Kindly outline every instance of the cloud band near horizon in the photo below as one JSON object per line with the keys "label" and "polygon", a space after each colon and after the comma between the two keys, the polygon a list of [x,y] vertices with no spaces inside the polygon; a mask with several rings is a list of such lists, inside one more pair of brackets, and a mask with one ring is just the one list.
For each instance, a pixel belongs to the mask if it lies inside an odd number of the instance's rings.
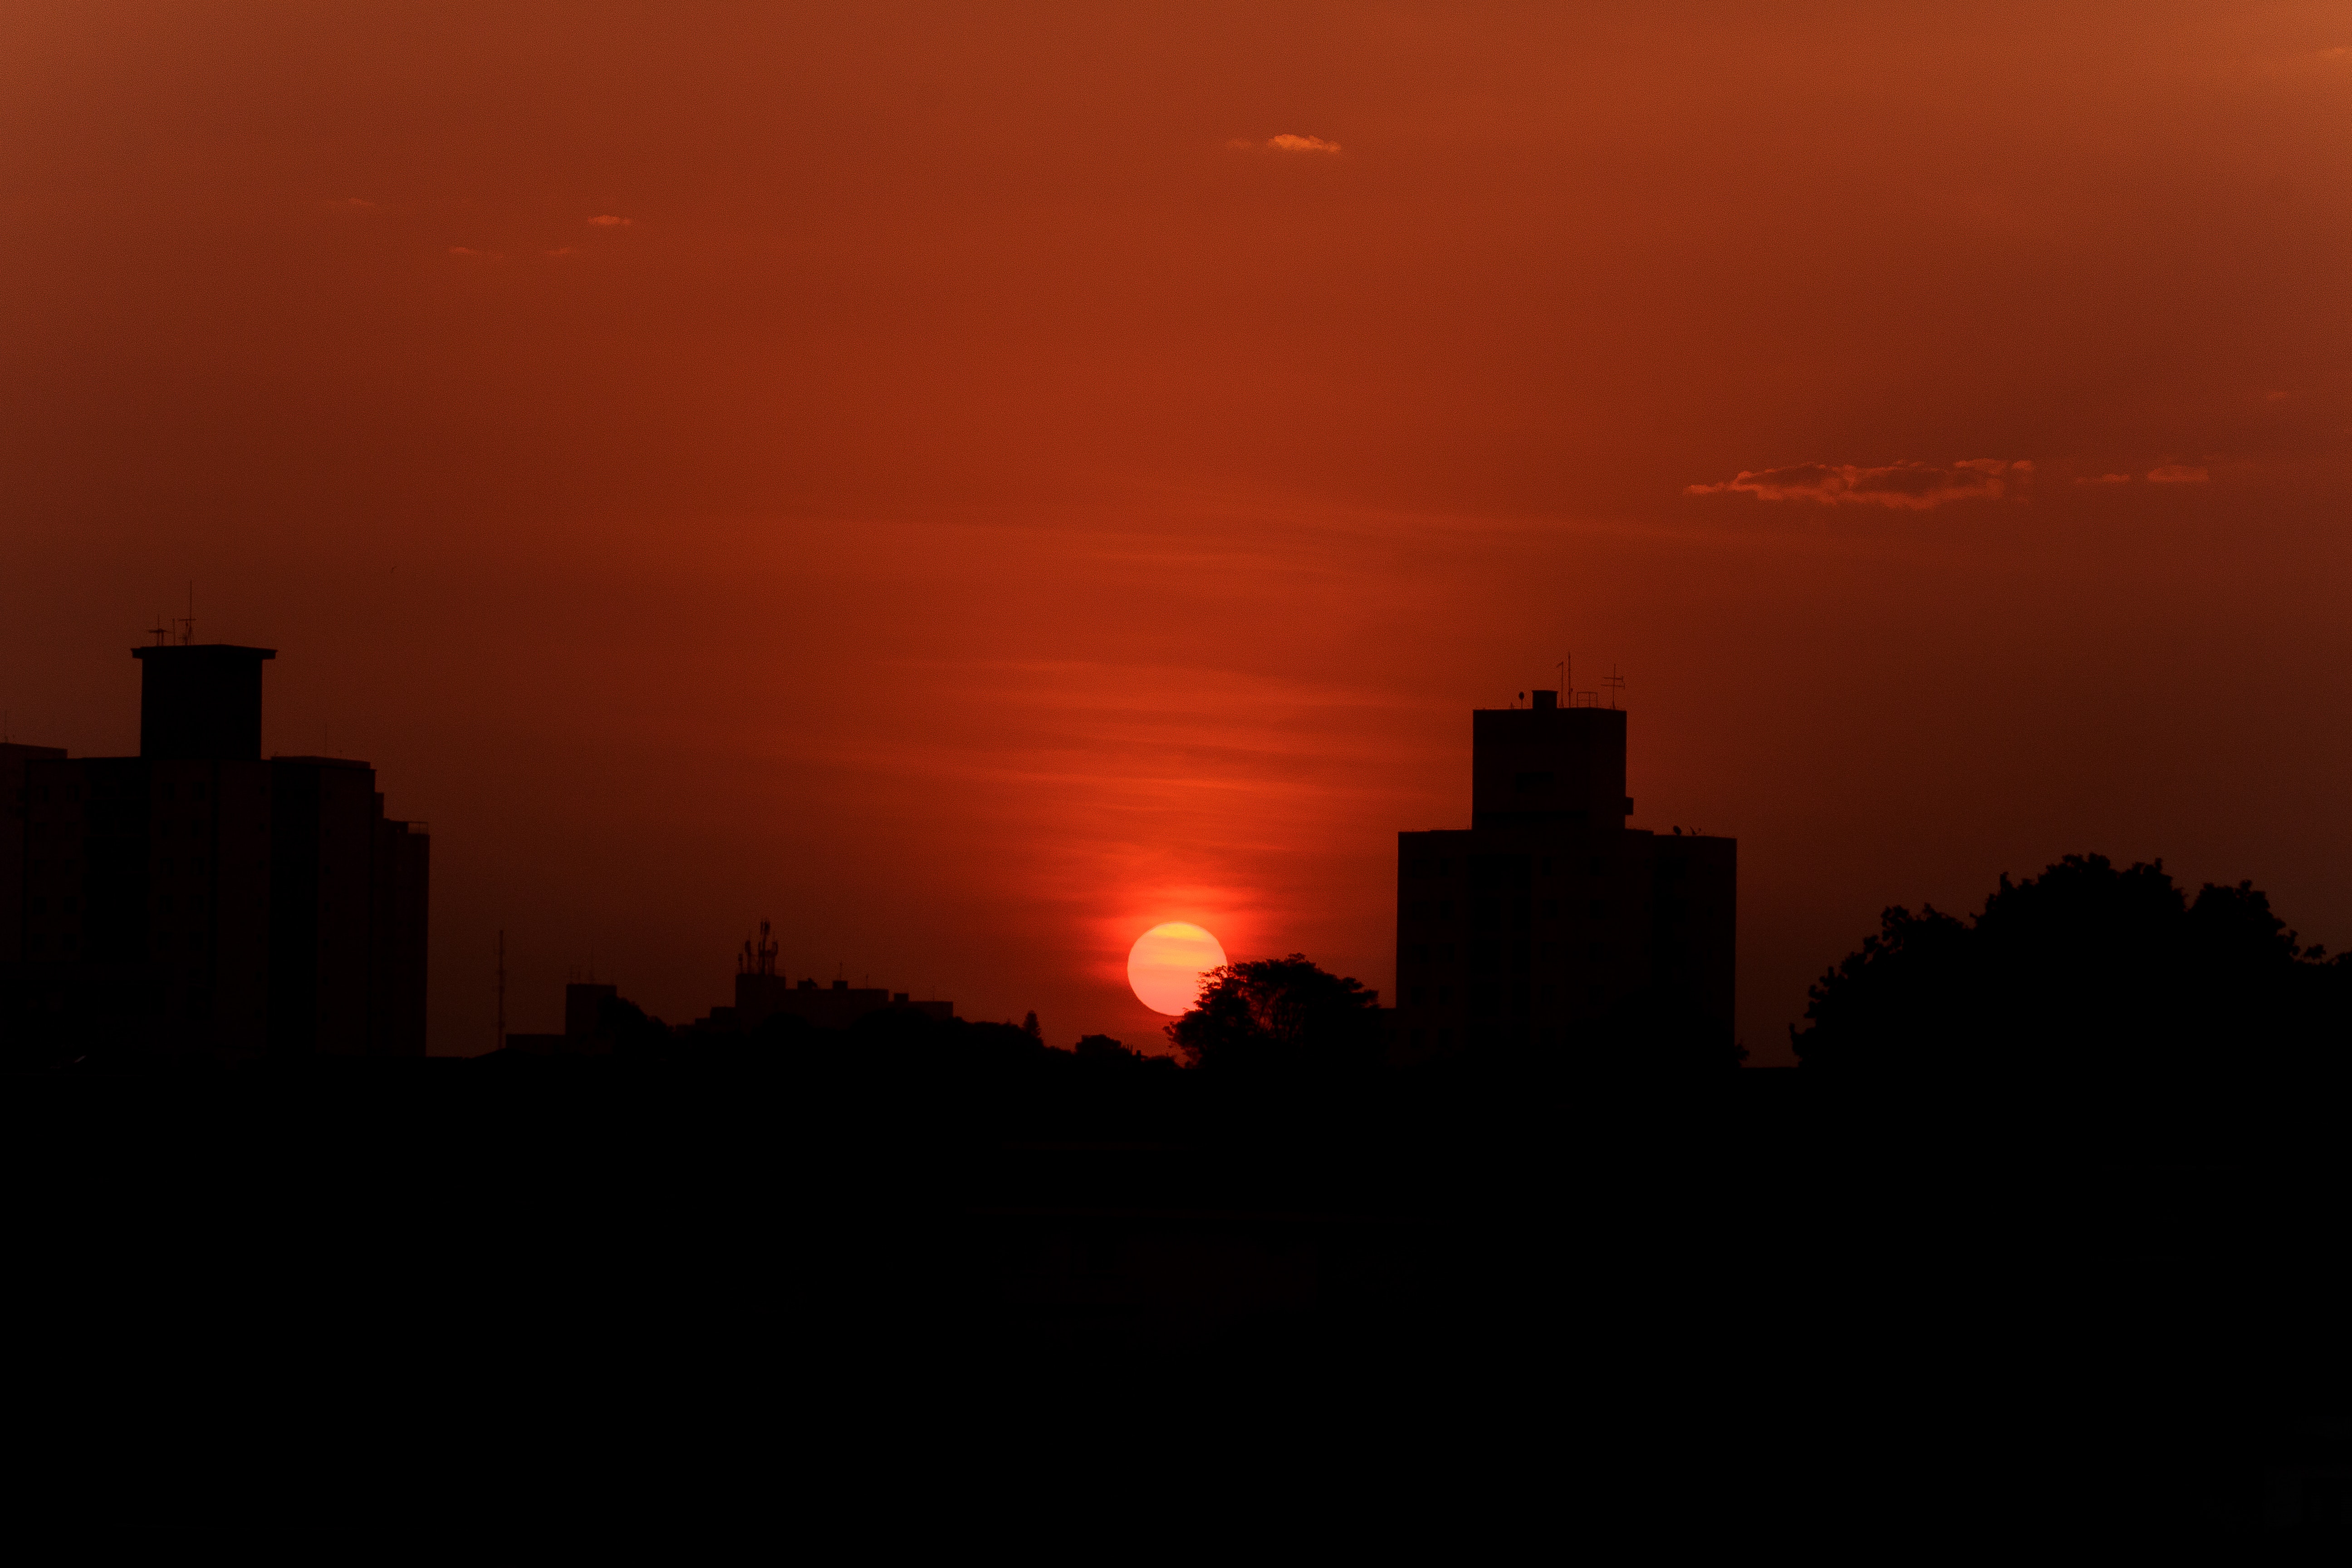
{"label": "cloud band near horizon", "polygon": [[1807,464],[1760,470],[1744,470],[1729,481],[1685,486],[1685,494],[1747,493],[1765,500],[1810,500],[1830,505],[1860,504],[1923,511],[1957,500],[2000,499],[2031,479],[2032,461],[1977,458],[1939,466],[1905,460],[1883,466]]}

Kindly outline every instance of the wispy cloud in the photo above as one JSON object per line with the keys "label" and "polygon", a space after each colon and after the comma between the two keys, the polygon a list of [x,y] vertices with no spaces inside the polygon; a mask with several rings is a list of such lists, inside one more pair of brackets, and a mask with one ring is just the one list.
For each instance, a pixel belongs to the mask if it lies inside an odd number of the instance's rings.
{"label": "wispy cloud", "polygon": [[627,217],[606,214],[591,217],[586,221],[590,226],[603,227],[633,226],[634,220]]}
{"label": "wispy cloud", "polygon": [[1249,152],[1264,149],[1288,153],[1308,153],[1339,154],[1343,151],[1339,143],[1318,137],[1283,133],[1272,137],[1262,142],[1245,138],[1232,139],[1223,143],[1228,151]]}
{"label": "wispy cloud", "polygon": [[2146,476],[2150,482],[2173,484],[2208,482],[2210,476],[2207,468],[2178,464],[2165,464],[2153,469]]}
{"label": "wispy cloud", "polygon": [[1767,500],[1810,500],[1830,505],[1860,504],[1923,511],[1956,500],[1999,499],[2032,476],[2032,460],[1962,459],[1945,467],[1905,460],[1880,467],[1811,464],[1741,473],[1729,481],[1686,486],[1685,494],[1747,493]]}

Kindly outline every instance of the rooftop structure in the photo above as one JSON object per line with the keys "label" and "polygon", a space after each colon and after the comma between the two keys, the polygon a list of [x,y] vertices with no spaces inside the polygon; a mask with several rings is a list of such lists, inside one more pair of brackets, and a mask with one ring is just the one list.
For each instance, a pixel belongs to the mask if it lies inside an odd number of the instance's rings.
{"label": "rooftop structure", "polygon": [[1561,705],[1558,691],[1535,690],[1529,707],[1475,710],[1471,717],[1471,827],[1399,834],[1397,942],[1399,1055],[1415,1060],[1466,1049],[1570,1052],[1629,1049],[1627,1042],[1668,1033],[1732,1042],[1736,971],[1737,842],[1729,838],[1628,828],[1634,804],[1626,793],[1627,714],[1622,709]]}

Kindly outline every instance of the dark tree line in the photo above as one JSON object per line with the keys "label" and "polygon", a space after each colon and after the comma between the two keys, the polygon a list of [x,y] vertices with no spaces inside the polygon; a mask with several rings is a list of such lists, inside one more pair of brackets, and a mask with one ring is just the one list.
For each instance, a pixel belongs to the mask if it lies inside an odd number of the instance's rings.
{"label": "dark tree line", "polygon": [[1965,921],[1927,907],[1885,910],[1878,931],[1813,984],[1804,1028],[1790,1033],[1803,1066],[1856,1075],[1952,1072],[2110,1080],[2190,1072],[2305,1073],[2344,1068],[2352,1055],[2352,953],[2330,960],[2319,946],[2303,947],[2252,883],[2203,886],[2191,900],[2158,862],[2118,869],[2102,856],[2068,856],[2038,877],[2013,883],[2005,874],[1979,913]]}
{"label": "dark tree line", "polygon": [[[2352,956],[2302,944],[2251,882],[2203,886],[2191,897],[2156,862],[2118,868],[2102,856],[2070,856],[2023,882],[2003,876],[1979,912],[1963,920],[1929,907],[1885,909],[1876,931],[1819,979],[1791,1044],[1806,1068],[1859,1077],[1939,1075],[2116,1081],[2193,1073],[2352,1073]],[[1175,1067],[1097,1034],[1066,1053],[1048,1048],[1034,1011],[1020,1025],[936,1020],[891,1009],[837,1031],[782,1015],[740,1036],[675,1029],[617,995],[604,1002],[598,1031],[623,1059],[883,1067],[917,1074],[1028,1073],[1056,1058],[1095,1076]],[[1205,974],[1194,1006],[1165,1029],[1182,1063],[1224,1079],[1360,1079],[1387,1066],[1388,1043],[1376,993],[1297,953],[1224,965]],[[1734,1069],[1745,1054],[1717,1023],[1644,993],[1597,1021],[1584,1047],[1538,1065],[1590,1077],[1707,1076]]]}
{"label": "dark tree line", "polygon": [[1165,1028],[1167,1036],[1192,1066],[1220,1071],[1355,1073],[1378,1067],[1384,1058],[1377,996],[1353,978],[1332,975],[1299,953],[1229,964],[1207,972],[1194,1007]]}

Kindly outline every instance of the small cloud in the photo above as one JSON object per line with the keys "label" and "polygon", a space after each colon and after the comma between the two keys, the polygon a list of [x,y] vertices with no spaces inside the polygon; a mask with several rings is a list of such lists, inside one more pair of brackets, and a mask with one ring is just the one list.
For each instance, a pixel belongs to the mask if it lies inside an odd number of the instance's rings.
{"label": "small cloud", "polygon": [[634,219],[612,215],[600,215],[586,220],[590,226],[604,227],[632,226]]}
{"label": "small cloud", "polygon": [[2079,477],[2074,481],[2078,484],[2099,484],[2104,485],[2127,483],[2131,481],[2131,475],[2113,472],[2100,475],[2095,478]]}
{"label": "small cloud", "polygon": [[1878,467],[1809,464],[1766,470],[1743,471],[1730,481],[1685,487],[1685,494],[1748,493],[1767,500],[1804,500],[1828,504],[1862,504],[1922,511],[1958,500],[1997,500],[2029,479],[2034,468],[2031,460],[1963,459],[1946,467],[1906,461]]}
{"label": "small cloud", "polygon": [[2170,484],[2208,482],[2210,476],[2206,468],[2168,463],[2152,469],[2146,477],[2151,482]]}
{"label": "small cloud", "polygon": [[1339,143],[1317,137],[1284,133],[1270,138],[1262,142],[1245,138],[1234,138],[1223,143],[1226,151],[1246,153],[1263,150],[1286,153],[1311,153],[1339,154],[1342,150]]}

